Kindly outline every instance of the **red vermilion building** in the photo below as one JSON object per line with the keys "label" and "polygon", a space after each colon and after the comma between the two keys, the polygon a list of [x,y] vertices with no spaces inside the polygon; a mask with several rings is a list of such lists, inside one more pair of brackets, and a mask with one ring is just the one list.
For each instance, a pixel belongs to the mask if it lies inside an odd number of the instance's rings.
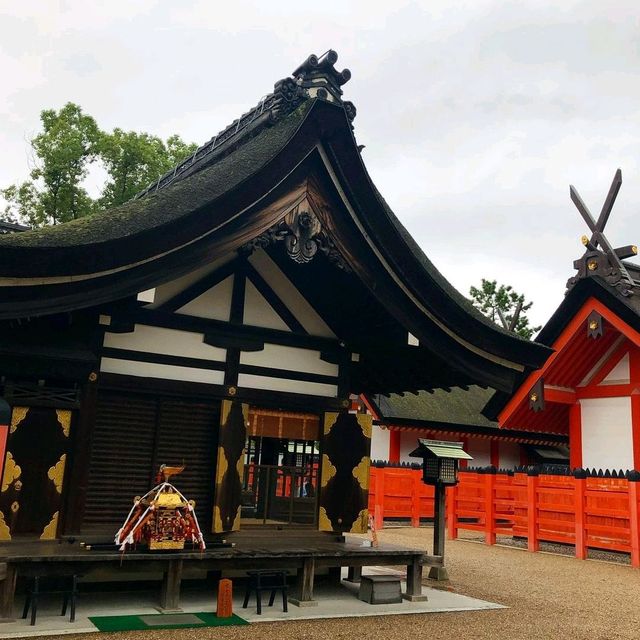
{"label": "red vermilion building", "polygon": [[501,428],[515,428],[540,433],[560,433],[569,435],[570,466],[605,469],[640,469],[640,267],[623,260],[636,254],[636,247],[630,246],[614,249],[603,234],[603,229],[620,186],[622,177],[618,171],[597,223],[593,218],[575,190],[571,188],[571,197],[593,232],[592,238],[582,237],[587,252],[573,264],[578,273],[568,281],[565,299],[535,340],[554,349],[543,367],[523,377],[515,392],[511,395],[496,393],[484,410],[484,414],[497,418]]}

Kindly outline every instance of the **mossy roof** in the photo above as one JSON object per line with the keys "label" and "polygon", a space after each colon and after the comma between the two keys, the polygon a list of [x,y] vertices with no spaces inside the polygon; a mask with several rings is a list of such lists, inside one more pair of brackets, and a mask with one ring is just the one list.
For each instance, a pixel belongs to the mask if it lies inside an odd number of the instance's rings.
{"label": "mossy roof", "polygon": [[472,384],[467,390],[457,387],[450,390],[436,389],[433,393],[421,392],[416,395],[407,393],[403,396],[392,394],[388,397],[379,395],[377,405],[381,413],[381,419],[387,420],[394,418],[424,422],[469,426],[492,427],[497,427],[497,423],[482,415],[481,411],[495,391],[490,388],[483,388]]}

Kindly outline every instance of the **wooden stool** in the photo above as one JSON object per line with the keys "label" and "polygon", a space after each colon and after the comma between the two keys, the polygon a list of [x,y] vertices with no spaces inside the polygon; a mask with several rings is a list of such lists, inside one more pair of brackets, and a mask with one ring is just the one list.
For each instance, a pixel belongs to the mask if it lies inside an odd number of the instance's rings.
{"label": "wooden stool", "polygon": [[247,608],[252,591],[256,592],[257,610],[257,614],[261,615],[262,610],[261,595],[263,591],[271,591],[268,607],[273,605],[277,591],[281,591],[283,604],[283,612],[288,612],[287,596],[288,598],[287,571],[247,571],[248,578],[246,588],[244,601],[242,607]]}
{"label": "wooden stool", "polygon": [[34,576],[31,584],[27,587],[25,603],[22,618],[26,620],[30,607],[31,609],[31,616],[30,625],[35,625],[39,598],[43,595],[59,594],[63,594],[63,604],[60,616],[66,615],[67,607],[70,606],[70,622],[75,622],[75,614],[78,576],[74,574],[71,576],[61,576],[53,579],[48,586],[43,589],[41,583],[42,576]]}

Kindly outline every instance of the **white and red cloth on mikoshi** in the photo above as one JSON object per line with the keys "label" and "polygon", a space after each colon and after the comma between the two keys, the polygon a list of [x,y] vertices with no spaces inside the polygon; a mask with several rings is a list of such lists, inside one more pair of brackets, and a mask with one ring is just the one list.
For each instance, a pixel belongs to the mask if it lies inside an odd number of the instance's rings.
{"label": "white and red cloth on mikoshi", "polygon": [[170,540],[177,543],[191,542],[201,550],[207,548],[195,513],[193,501],[188,501],[182,493],[173,485],[165,480],[153,488],[143,496],[135,499],[134,504],[123,525],[118,531],[115,537],[115,542],[122,551],[139,543],[146,543],[151,548],[159,548],[157,543],[168,542],[167,538],[158,539],[158,524],[156,518],[162,510],[171,509],[175,512],[170,533]]}

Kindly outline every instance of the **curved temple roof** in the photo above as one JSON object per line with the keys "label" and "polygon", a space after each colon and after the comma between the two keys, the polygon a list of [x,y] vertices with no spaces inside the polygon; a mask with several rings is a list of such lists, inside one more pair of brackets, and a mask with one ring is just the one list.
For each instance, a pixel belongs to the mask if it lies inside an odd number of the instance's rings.
{"label": "curved temple roof", "polygon": [[338,56],[331,50],[320,59],[312,56],[294,71],[293,77],[281,80],[259,104],[197,150],[195,154],[124,205],[87,218],[34,231],[0,236],[0,319],[49,314],[111,302],[152,287],[202,265],[219,255],[238,249],[282,221],[283,211],[275,206],[298,188],[322,195],[321,217],[331,245],[347,266],[421,344],[478,383],[508,390],[521,372],[541,366],[550,351],[545,347],[518,338],[491,323],[445,280],[406,231],[375,188],[365,168],[353,132],[354,105],[342,100],[342,87],[351,73],[333,68]]}

